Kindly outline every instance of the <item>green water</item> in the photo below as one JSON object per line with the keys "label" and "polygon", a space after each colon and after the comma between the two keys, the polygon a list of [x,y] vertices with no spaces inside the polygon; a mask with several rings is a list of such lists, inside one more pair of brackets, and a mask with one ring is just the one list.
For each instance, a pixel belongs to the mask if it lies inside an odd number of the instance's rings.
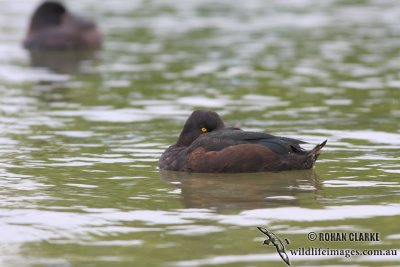
{"label": "green water", "polygon": [[[397,249],[397,256],[289,256],[292,266],[400,266],[399,150],[400,146],[400,7],[396,0],[378,1],[228,1],[127,1],[68,1],[72,9],[91,14],[99,23],[105,40],[103,50],[92,54],[40,54],[31,56],[20,47],[30,12],[39,2],[5,0],[0,3],[0,266],[230,266],[286,266],[272,246],[261,245],[266,238],[255,227],[266,227],[280,237],[290,239],[286,249],[317,247],[335,249]],[[185,120],[192,110],[199,108],[217,110],[229,126],[240,122],[242,128],[299,138],[314,144],[329,140],[314,170],[276,173],[218,175],[159,172],[156,163],[163,150],[175,141]],[[380,242],[312,242],[307,240],[308,232],[380,232]]]}

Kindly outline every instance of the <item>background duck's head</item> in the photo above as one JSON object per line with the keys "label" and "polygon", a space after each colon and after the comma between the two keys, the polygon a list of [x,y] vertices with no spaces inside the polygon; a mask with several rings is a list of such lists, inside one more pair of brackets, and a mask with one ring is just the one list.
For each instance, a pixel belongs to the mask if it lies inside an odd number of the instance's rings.
{"label": "background duck's head", "polygon": [[66,13],[67,13],[67,9],[60,3],[53,1],[44,2],[37,8],[32,17],[31,22],[29,29],[29,32],[40,30],[50,27],[56,26],[61,24]]}
{"label": "background duck's head", "polygon": [[224,123],[217,113],[212,111],[206,110],[195,110],[190,116],[187,120],[180,135],[176,144],[178,146],[188,146],[202,134],[205,133],[224,128]]}

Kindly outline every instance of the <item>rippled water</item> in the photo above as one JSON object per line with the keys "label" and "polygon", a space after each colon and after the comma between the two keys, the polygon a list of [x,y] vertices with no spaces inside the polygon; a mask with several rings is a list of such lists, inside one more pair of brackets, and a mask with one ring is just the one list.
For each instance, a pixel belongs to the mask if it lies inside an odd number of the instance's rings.
{"label": "rippled water", "polygon": [[[25,32],[29,14],[38,2],[2,0],[0,7],[0,266],[271,266],[285,266],[273,247],[262,246],[263,237],[255,226],[263,226],[292,242],[287,248],[316,246],[343,249],[400,249],[399,161],[400,135],[399,123],[400,111],[400,6],[396,0],[374,1],[264,1],[260,0],[240,1],[156,1],[68,1],[72,9],[91,14],[99,23],[106,40],[102,51],[88,54],[29,54],[21,48],[20,42]],[[156,167],[161,152],[175,141],[184,121],[191,111],[199,108],[212,109],[220,113],[229,125],[240,123],[242,128],[301,138],[311,143],[329,140],[315,170],[274,173],[218,175],[159,172]],[[400,266],[399,254],[395,257],[363,256],[289,256],[293,266]],[[377,232],[381,234],[381,242],[336,243],[312,242],[307,240],[307,232]]]}

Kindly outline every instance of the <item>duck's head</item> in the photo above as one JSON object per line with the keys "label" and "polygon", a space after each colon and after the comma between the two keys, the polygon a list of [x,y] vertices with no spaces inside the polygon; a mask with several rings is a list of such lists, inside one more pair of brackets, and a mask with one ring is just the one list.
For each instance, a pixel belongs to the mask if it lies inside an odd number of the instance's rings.
{"label": "duck's head", "polygon": [[214,131],[220,129],[224,128],[224,123],[217,113],[213,111],[205,110],[196,110],[190,115],[185,124],[176,144],[178,146],[188,146],[202,134]]}
{"label": "duck's head", "polygon": [[53,1],[45,1],[37,8],[32,17],[30,26],[29,30],[30,32],[43,29],[49,27],[56,26],[61,24],[64,16],[67,12],[67,10],[61,3]]}

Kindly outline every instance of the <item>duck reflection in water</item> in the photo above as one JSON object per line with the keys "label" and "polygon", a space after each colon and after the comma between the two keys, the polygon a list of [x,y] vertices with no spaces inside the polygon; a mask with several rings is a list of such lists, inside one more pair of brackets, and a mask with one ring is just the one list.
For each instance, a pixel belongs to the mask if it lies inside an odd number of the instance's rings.
{"label": "duck reflection in water", "polygon": [[63,51],[51,51],[33,50],[29,52],[31,66],[36,67],[42,68],[46,68],[57,73],[64,74],[69,74],[77,72],[81,69],[83,63],[88,63],[89,66],[93,65],[97,58],[98,51],[94,50]]}
{"label": "duck reflection in water", "polygon": [[186,208],[214,208],[218,211],[222,212],[227,211],[239,211],[244,210],[270,207],[293,206],[302,206],[307,205],[311,202],[314,203],[318,193],[322,188],[321,184],[314,170],[307,170],[276,172],[252,173],[222,174],[212,174],[190,173],[160,170],[161,179],[180,189],[183,203]]}

